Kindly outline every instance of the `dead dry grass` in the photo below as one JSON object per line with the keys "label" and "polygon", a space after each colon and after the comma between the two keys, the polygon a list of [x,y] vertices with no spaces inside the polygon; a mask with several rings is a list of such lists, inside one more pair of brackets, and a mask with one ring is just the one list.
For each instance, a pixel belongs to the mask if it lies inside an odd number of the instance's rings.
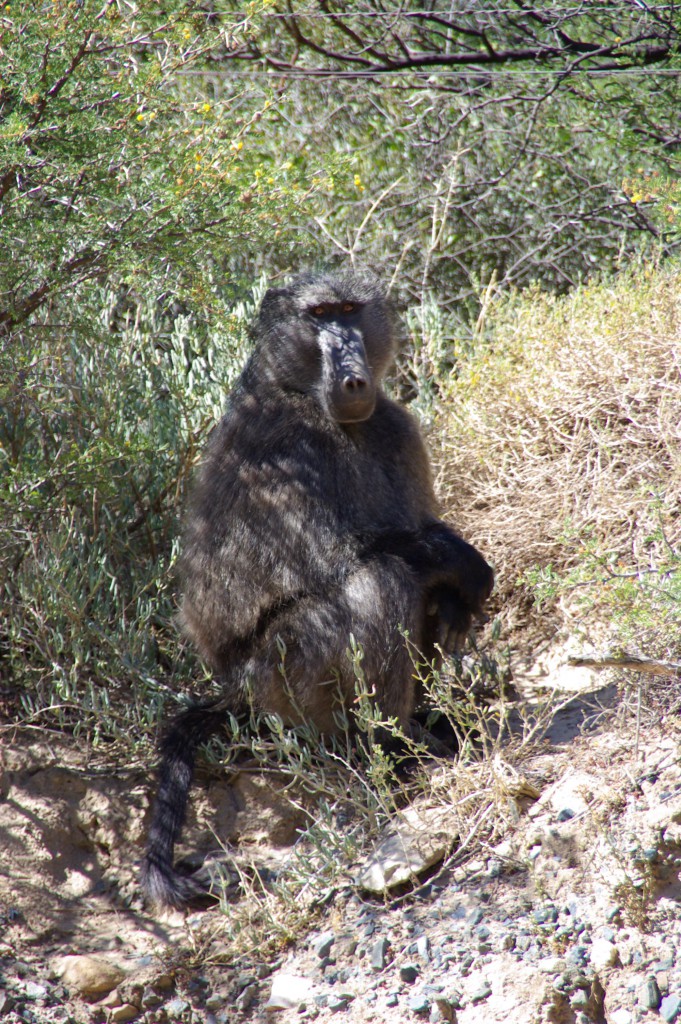
{"label": "dead dry grass", "polygon": [[592,625],[616,612],[606,594],[620,580],[638,579],[678,563],[681,526],[681,273],[642,270],[619,277],[613,284],[584,287],[561,299],[533,294],[503,299],[490,306],[483,329],[486,342],[461,361],[459,376],[452,380],[433,439],[444,508],[451,508],[458,525],[494,562],[497,573],[497,598],[512,634],[539,625],[536,597],[543,590],[528,583],[544,579],[541,623],[569,623],[585,594]]}

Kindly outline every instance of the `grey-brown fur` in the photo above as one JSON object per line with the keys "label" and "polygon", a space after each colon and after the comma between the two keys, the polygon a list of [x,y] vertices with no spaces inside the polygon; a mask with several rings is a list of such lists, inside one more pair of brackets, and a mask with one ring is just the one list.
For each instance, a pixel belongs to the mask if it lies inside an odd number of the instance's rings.
{"label": "grey-brown fur", "polygon": [[[173,848],[182,827],[196,746],[218,727],[225,711],[239,711],[249,694],[260,709],[280,714],[287,723],[310,719],[325,733],[336,730],[339,701],[349,707],[355,696],[355,677],[347,652],[351,633],[364,650],[363,668],[383,713],[408,726],[415,699],[414,669],[402,632],[430,659],[436,656],[435,643],[449,646],[453,637],[464,633],[490,593],[493,576],[483,557],[438,519],[427,454],[416,421],[381,391],[381,381],[394,355],[395,329],[391,310],[375,281],[358,275],[302,275],[287,287],[266,293],[256,327],[256,348],[230,398],[228,410],[209,440],[190,505],[182,560],[184,628],[221,683],[223,698],[212,708],[195,708],[179,716],[163,742],[159,789],[143,872],[144,889],[157,902],[178,907],[197,894],[198,882],[173,870]],[[278,641],[285,643],[286,684],[281,674]]]}

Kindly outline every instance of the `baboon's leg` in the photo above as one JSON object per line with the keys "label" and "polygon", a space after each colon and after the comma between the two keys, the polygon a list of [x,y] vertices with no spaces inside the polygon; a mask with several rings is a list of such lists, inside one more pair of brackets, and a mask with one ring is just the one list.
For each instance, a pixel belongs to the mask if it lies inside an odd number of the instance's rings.
{"label": "baboon's leg", "polygon": [[[287,721],[312,720],[322,733],[338,731],[338,711],[341,703],[350,708],[355,698],[355,675],[349,653],[352,636],[363,651],[362,669],[368,686],[383,715],[396,718],[404,725],[412,714],[414,695],[413,663],[403,636],[405,630],[418,646],[423,621],[422,600],[412,572],[398,557],[384,556],[359,565],[333,593],[325,598],[305,598],[273,621],[268,628],[259,649],[243,666],[243,678],[252,688],[255,701],[262,709],[280,714]],[[277,641],[285,646],[285,653],[282,658],[277,650]]]}

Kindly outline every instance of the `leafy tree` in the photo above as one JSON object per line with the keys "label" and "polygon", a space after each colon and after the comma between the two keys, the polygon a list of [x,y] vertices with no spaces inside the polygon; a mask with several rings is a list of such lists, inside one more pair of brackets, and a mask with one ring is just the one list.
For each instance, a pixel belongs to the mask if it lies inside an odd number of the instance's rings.
{"label": "leafy tree", "polygon": [[33,314],[67,289],[71,300],[83,282],[115,275],[127,282],[200,294],[217,268],[223,239],[238,235],[243,251],[261,246],[277,217],[286,211],[292,193],[282,175],[273,171],[266,183],[254,176],[263,130],[260,121],[270,102],[262,93],[255,103],[233,95],[212,102],[200,73],[210,56],[225,49],[223,26],[196,3],[153,4],[54,0],[46,3],[7,5],[0,19],[0,198],[2,205],[0,240],[4,256],[0,284],[0,328],[7,332],[27,323]]}
{"label": "leafy tree", "polygon": [[223,27],[198,3],[163,4],[52,0],[34,4],[7,4],[0,12],[0,499],[0,693],[13,705],[20,696],[28,713],[57,715],[62,721],[116,731],[104,710],[124,691],[133,695],[124,715],[143,725],[155,717],[163,678],[174,672],[172,614],[166,589],[173,557],[177,500],[200,441],[218,412],[245,346],[244,311],[233,298],[246,292],[240,280],[222,284],[226,250],[238,248],[242,260],[274,241],[278,223],[306,192],[290,171],[272,166],[266,178],[258,170],[267,95],[214,97],[202,76],[210,58],[228,46]]}
{"label": "leafy tree", "polygon": [[312,168],[332,152],[349,160],[344,189],[339,182],[304,224],[311,233],[321,232],[330,250],[383,268],[389,279],[395,274],[415,302],[428,290],[453,308],[473,297],[466,316],[478,316],[477,295],[493,276],[497,283],[523,285],[535,279],[552,289],[565,290],[596,270],[611,269],[647,240],[670,252],[678,240],[643,204],[632,203],[621,187],[623,177],[656,171],[666,180],[678,173],[679,46],[681,21],[677,4],[642,5],[635,2],[528,4],[523,0],[405,5],[367,0],[357,4],[295,1],[265,5],[239,43],[218,62],[227,75],[245,69],[289,84],[277,116],[285,105],[295,163]]}

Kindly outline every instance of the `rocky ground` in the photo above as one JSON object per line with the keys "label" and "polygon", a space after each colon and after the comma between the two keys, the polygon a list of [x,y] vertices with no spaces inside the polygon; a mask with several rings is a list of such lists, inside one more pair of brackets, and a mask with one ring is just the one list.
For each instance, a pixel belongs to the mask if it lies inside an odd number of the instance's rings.
{"label": "rocky ground", "polygon": [[[42,737],[17,736],[6,745],[0,788],[0,1019],[8,1024],[128,1021],[221,1023],[336,1019],[350,1024],[412,1020],[516,1024],[681,1021],[681,729],[676,715],[645,713],[640,724],[608,714],[584,732],[572,707],[524,763],[525,795],[510,802],[507,834],[492,847],[471,845],[467,853],[431,867],[422,883],[396,896],[370,895],[358,881],[337,889],[317,912],[312,928],[287,949],[266,949],[237,963],[219,963],[220,909],[162,918],[145,912],[137,900],[134,861],[141,851],[149,783],[135,768],[112,775],[63,742],[51,750]],[[283,810],[264,813],[257,803],[257,781],[250,777],[229,787],[219,781],[206,791],[188,833],[189,845],[208,823],[228,832],[237,820],[239,836],[264,849],[267,830],[279,853],[294,839],[298,822]],[[368,868],[392,874],[386,851],[401,846],[412,852],[415,834],[437,861],[437,837],[447,832],[447,809],[416,805],[397,827],[391,842],[355,868],[355,880],[366,880]]]}

